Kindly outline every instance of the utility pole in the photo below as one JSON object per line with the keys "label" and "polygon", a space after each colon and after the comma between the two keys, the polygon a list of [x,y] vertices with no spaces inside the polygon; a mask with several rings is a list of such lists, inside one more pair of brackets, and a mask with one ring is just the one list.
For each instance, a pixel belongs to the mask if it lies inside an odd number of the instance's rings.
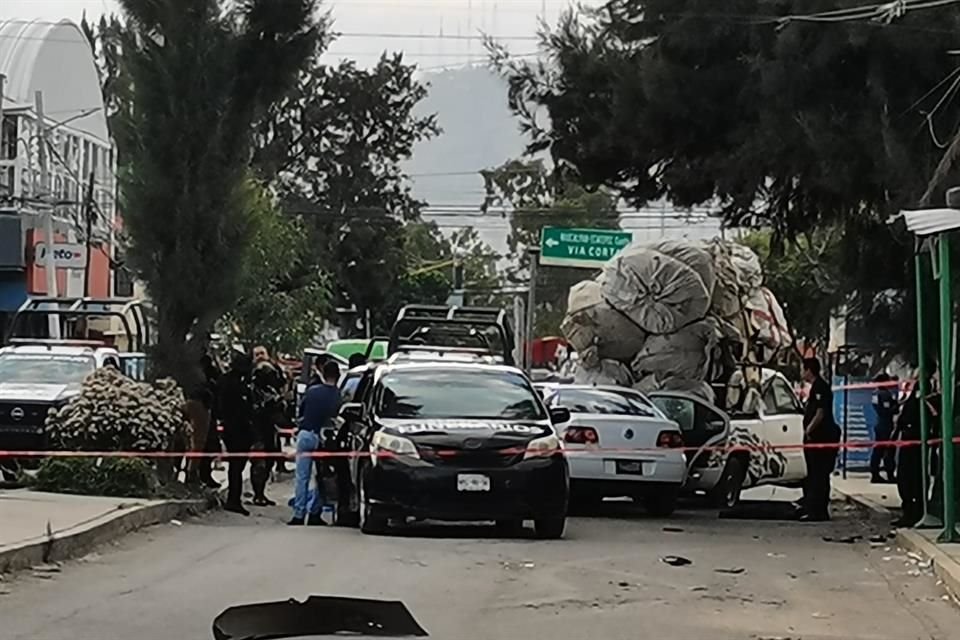
{"label": "utility pole", "polygon": [[[3,110],[4,92],[6,76],[0,72],[0,160],[4,159],[3,154],[5,150],[4,141],[4,114]],[[12,190],[10,195],[13,195]],[[13,186],[11,185],[11,190]]]}
{"label": "utility pole", "polygon": [[[45,264],[46,288],[48,297],[58,297],[57,278],[55,263],[54,249],[53,209],[50,199],[50,182],[48,159],[47,155],[48,135],[49,131],[45,121],[42,90],[35,91],[35,106],[37,119],[40,181],[40,205],[43,218],[44,237],[46,246]],[[49,315],[48,324],[50,337],[54,339],[60,339],[59,315]]]}
{"label": "utility pole", "polygon": [[94,209],[93,205],[95,172],[91,171],[90,173],[83,205],[85,228],[85,242],[86,250],[84,276],[83,297],[90,297],[90,286],[92,254],[92,237],[94,222]]}
{"label": "utility pole", "polygon": [[538,266],[540,254],[540,246],[533,246],[528,248],[530,277],[528,295],[526,314],[526,343],[524,347],[525,359],[525,364],[528,372],[532,371],[533,367],[533,343],[536,331],[535,327],[536,319],[535,315],[536,301],[536,286]]}
{"label": "utility pole", "polygon": [[513,354],[516,364],[522,368],[525,368],[525,361],[526,355],[524,339],[527,334],[526,331],[525,312],[522,295],[514,295],[513,300],[513,307],[514,325],[518,342],[515,342]]}

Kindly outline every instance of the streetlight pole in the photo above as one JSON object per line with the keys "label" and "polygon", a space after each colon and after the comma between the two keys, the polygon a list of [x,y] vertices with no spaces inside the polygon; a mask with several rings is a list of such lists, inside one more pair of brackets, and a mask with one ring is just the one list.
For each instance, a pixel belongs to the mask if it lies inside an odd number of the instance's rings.
{"label": "streetlight pole", "polygon": [[[38,158],[39,162],[42,217],[46,250],[44,269],[45,273],[47,296],[53,298],[59,297],[55,262],[54,241],[53,208],[50,202],[51,188],[48,158],[49,130],[46,124],[44,111],[42,91],[36,90],[35,95],[35,105],[38,133]],[[60,339],[60,319],[57,314],[48,315],[48,330],[51,338]]]}
{"label": "streetlight pole", "polygon": [[532,246],[528,248],[530,278],[526,314],[526,343],[524,349],[524,358],[527,371],[531,372],[533,368],[534,350],[533,343],[536,332],[536,319],[535,315],[536,303],[536,285],[539,259],[541,250],[539,246]]}

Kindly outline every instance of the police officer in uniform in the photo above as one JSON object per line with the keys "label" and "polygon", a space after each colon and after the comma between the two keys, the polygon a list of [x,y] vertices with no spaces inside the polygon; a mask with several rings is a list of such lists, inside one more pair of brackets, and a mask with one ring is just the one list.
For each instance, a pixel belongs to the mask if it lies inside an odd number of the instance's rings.
{"label": "police officer in uniform", "polygon": [[251,385],[252,359],[243,349],[233,353],[229,370],[221,379],[218,389],[218,407],[224,428],[223,441],[228,452],[241,455],[231,456],[228,461],[228,495],[224,509],[248,517],[249,513],[242,504],[243,472],[248,460],[248,454],[255,441],[253,418],[253,403]]}
{"label": "police officer in uniform", "polygon": [[[260,506],[271,506],[277,504],[266,496],[265,489],[271,471],[275,466],[278,471],[284,470],[279,437],[276,428],[283,416],[283,379],[278,367],[272,363],[267,348],[261,345],[254,348],[253,353],[254,366],[251,381],[251,390],[253,402],[253,420],[255,440],[254,449],[263,453],[254,460],[251,469],[251,483],[253,490],[253,504]],[[273,456],[265,459],[262,454]]]}
{"label": "police officer in uniform", "polygon": [[[898,409],[898,404],[890,386],[879,386],[873,398],[873,404],[877,418],[874,434],[875,442],[889,442],[893,436],[895,419]],[[895,482],[896,447],[886,444],[875,444],[872,450],[870,464],[872,483]],[[881,385],[886,385],[892,380],[887,373],[881,373],[875,378],[875,382]],[[887,475],[886,481],[881,475],[881,466]]]}
{"label": "police officer in uniform", "polygon": [[820,522],[829,520],[830,478],[835,466],[841,434],[833,416],[833,394],[830,385],[821,375],[821,366],[818,358],[805,358],[803,362],[803,380],[811,385],[804,415],[804,443],[809,446],[804,448],[807,470],[800,521]]}
{"label": "police officer in uniform", "polygon": [[923,479],[922,474],[928,472],[922,468],[921,433],[921,411],[928,411],[928,419],[932,424],[934,416],[928,404],[920,396],[918,383],[904,404],[897,422],[897,427],[900,439],[904,444],[899,447],[897,477],[898,490],[901,500],[902,516],[892,524],[896,526],[907,527],[915,525],[921,520],[924,510]]}

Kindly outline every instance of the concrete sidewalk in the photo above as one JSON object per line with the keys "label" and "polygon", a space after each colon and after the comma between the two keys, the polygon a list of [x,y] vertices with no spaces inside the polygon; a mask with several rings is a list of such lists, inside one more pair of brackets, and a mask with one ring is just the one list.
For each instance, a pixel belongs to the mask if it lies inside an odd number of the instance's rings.
{"label": "concrete sidewalk", "polygon": [[[936,574],[955,598],[960,598],[960,544],[940,544],[936,542],[941,530],[897,529],[896,534],[896,542],[903,548],[926,557],[931,563]],[[870,484],[870,474],[851,473],[846,480],[836,475],[833,479],[833,487],[836,494],[877,514],[892,517],[899,514],[900,502],[896,485],[888,484]]]}
{"label": "concrete sidewalk", "polygon": [[868,508],[875,513],[891,516],[899,515],[900,501],[897,484],[874,484],[870,482],[871,474],[864,472],[849,472],[846,479],[838,472],[832,478],[832,482],[835,498],[851,500],[860,505]]}
{"label": "concrete sidewalk", "polygon": [[44,563],[66,560],[89,552],[93,547],[108,542],[137,529],[202,511],[206,505],[200,500],[146,500],[46,493],[21,489],[0,491],[0,573],[18,570]]}

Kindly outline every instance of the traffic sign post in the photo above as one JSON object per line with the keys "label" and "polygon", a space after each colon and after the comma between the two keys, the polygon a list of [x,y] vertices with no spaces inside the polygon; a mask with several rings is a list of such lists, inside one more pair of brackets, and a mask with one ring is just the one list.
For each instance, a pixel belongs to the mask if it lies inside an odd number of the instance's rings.
{"label": "traffic sign post", "polygon": [[582,229],[551,227],[546,227],[542,229],[539,264],[543,265],[598,269],[632,241],[633,234],[627,231],[603,229]]}

